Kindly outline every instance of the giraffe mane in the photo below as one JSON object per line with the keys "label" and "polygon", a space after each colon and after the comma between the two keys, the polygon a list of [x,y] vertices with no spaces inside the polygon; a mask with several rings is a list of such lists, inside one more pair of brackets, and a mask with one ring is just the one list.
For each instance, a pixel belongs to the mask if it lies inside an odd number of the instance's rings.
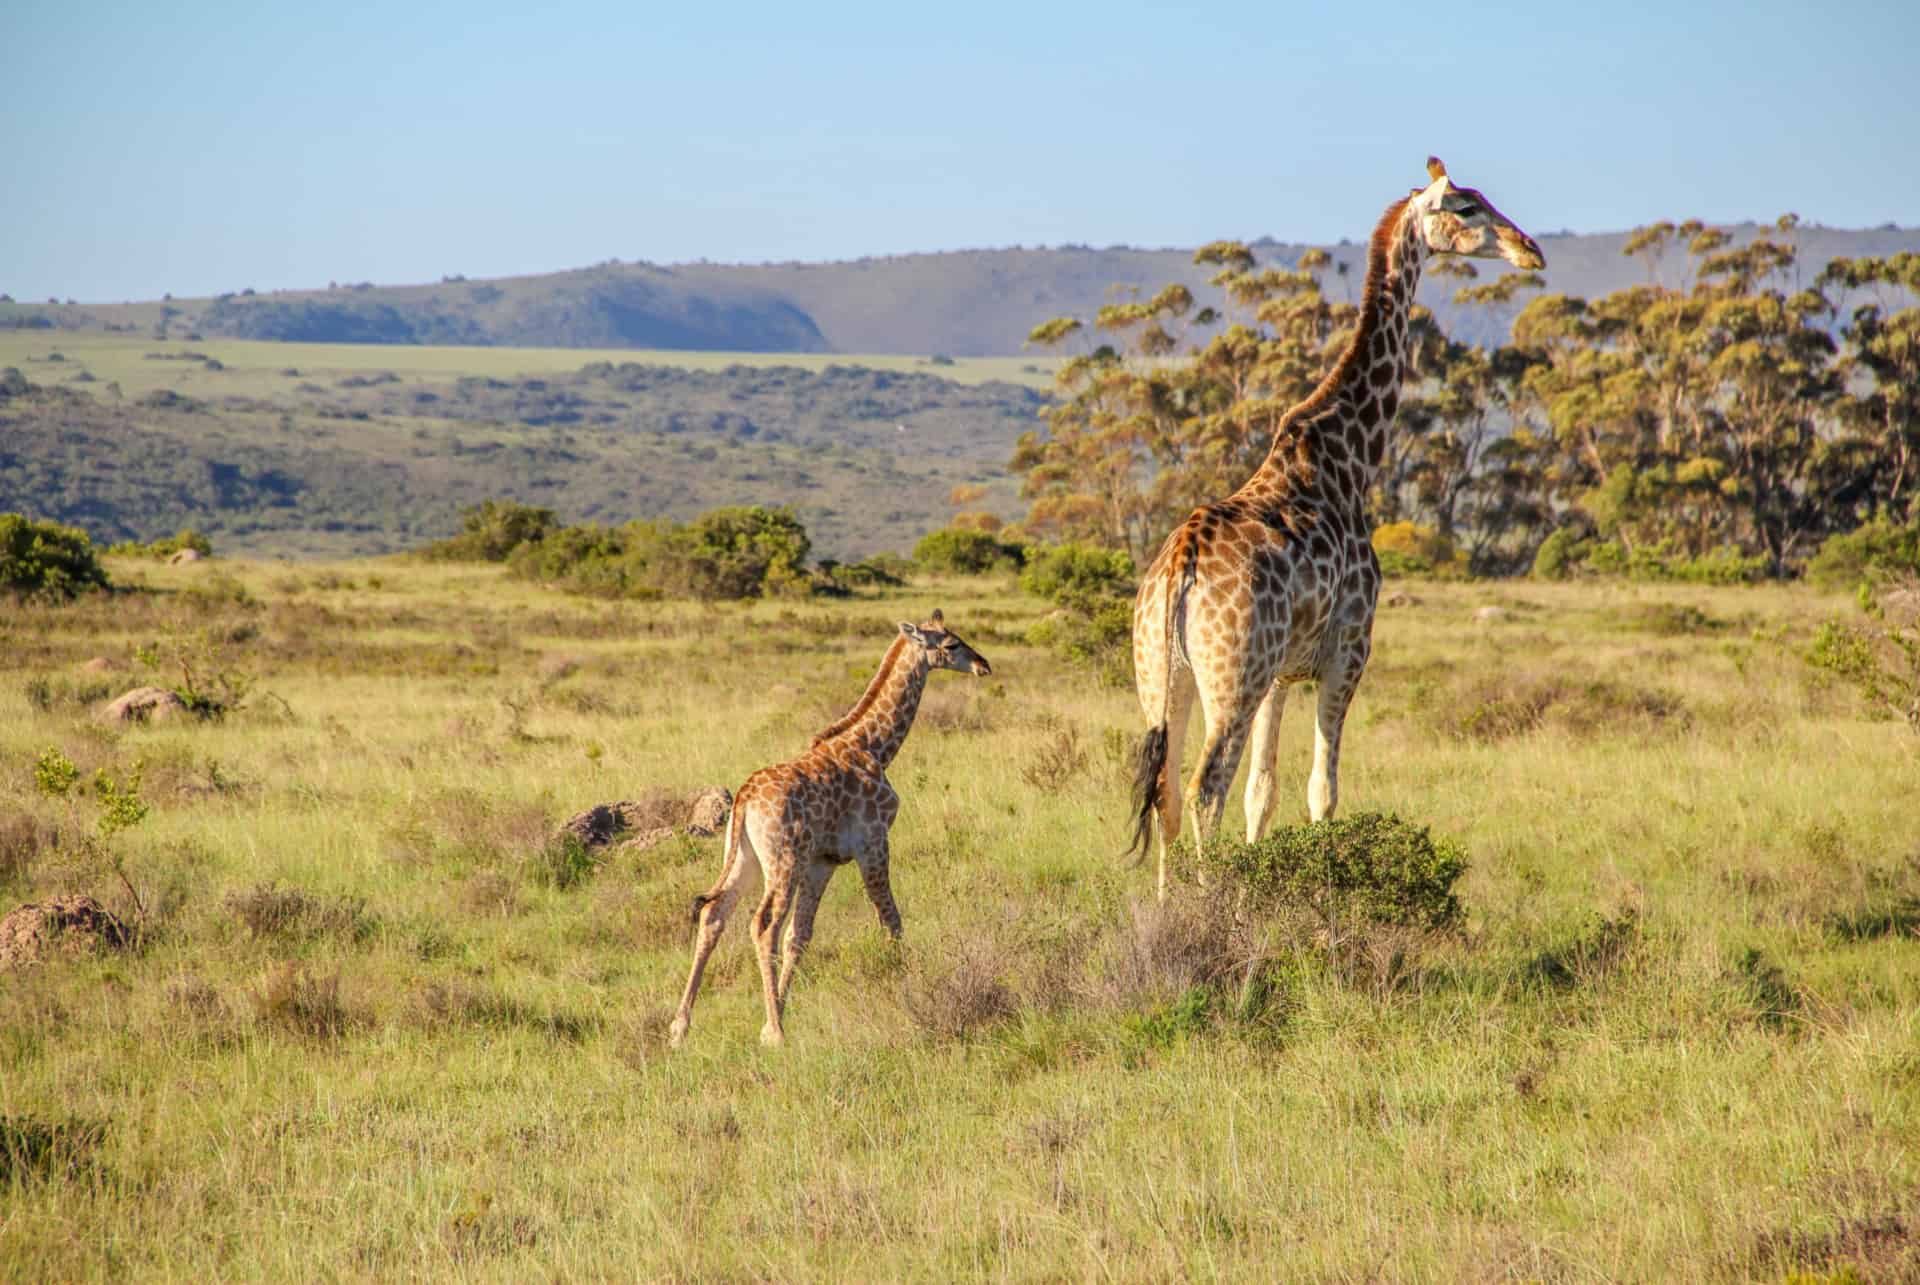
{"label": "giraffe mane", "polygon": [[862,696],[846,714],[813,737],[812,744],[816,746],[856,726],[870,710],[887,686],[908,642],[904,635],[897,635],[885,654],[874,676]]}
{"label": "giraffe mane", "polygon": [[1368,266],[1364,283],[1358,323],[1354,335],[1333,366],[1309,395],[1285,413],[1274,431],[1276,443],[1301,421],[1309,418],[1333,402],[1339,388],[1370,343],[1378,322],[1380,296],[1386,287],[1388,260],[1395,232],[1412,196],[1395,201],[1386,208],[1369,239]]}

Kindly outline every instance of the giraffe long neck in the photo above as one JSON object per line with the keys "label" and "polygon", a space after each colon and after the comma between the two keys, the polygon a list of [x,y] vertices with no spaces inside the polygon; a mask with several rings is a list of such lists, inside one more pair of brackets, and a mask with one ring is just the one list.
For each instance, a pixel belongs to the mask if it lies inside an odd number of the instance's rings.
{"label": "giraffe long neck", "polygon": [[815,745],[831,740],[855,746],[878,761],[883,770],[890,763],[902,745],[914,721],[930,668],[925,652],[902,636],[894,640],[864,694],[846,715],[814,737]]}
{"label": "giraffe long neck", "polygon": [[1400,200],[1386,209],[1369,240],[1367,273],[1356,331],[1345,350],[1312,394],[1284,416],[1261,468],[1243,489],[1257,492],[1311,473],[1336,490],[1363,503],[1385,457],[1386,441],[1397,409],[1405,367],[1408,325],[1426,251],[1416,210],[1409,200]]}

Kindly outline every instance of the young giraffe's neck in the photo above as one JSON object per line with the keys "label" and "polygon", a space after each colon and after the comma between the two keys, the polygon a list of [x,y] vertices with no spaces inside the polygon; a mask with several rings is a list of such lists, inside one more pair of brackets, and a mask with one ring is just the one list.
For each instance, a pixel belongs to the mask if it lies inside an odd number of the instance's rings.
{"label": "young giraffe's neck", "polygon": [[897,753],[912,726],[930,668],[925,651],[902,636],[894,640],[864,694],[847,714],[814,737],[815,746],[830,741],[858,748],[875,759],[883,770]]}
{"label": "young giraffe's neck", "polygon": [[1405,363],[1408,324],[1426,250],[1414,202],[1402,199],[1386,209],[1369,240],[1368,265],[1357,328],[1346,349],[1312,394],[1284,415],[1260,469],[1241,490],[1253,494],[1291,490],[1308,476],[1363,503],[1385,456],[1386,438],[1397,409]]}

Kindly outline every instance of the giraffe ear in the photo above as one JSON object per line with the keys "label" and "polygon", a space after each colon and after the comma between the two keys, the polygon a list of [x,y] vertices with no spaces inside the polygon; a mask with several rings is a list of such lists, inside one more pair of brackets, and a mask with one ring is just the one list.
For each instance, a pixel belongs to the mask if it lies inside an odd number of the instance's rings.
{"label": "giraffe ear", "polygon": [[1438,181],[1447,177],[1447,171],[1445,165],[1439,158],[1429,155],[1426,165],[1428,174],[1431,180]]}

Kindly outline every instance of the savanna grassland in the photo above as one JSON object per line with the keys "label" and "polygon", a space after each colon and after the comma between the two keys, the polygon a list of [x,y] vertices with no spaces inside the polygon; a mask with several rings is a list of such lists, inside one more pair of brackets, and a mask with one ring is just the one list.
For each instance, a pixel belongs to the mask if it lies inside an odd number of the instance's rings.
{"label": "savanna grassland", "polygon": [[[1397,940],[1341,969],[1302,949],[1256,1006],[1214,986],[1195,892],[1156,909],[1150,870],[1124,861],[1127,750],[1139,728],[1130,693],[1023,640],[1047,606],[994,579],[919,582],[876,598],[735,606],[583,602],[508,579],[501,570],[389,560],[297,565],[220,560],[181,568],[115,563],[115,580],[141,589],[0,615],[0,873],[8,905],[81,889],[145,924],[135,949],[0,974],[0,1278],[886,1279],[1777,1280],[1799,1271],[1910,1280],[1920,1268],[1920,750],[1907,727],[1875,720],[1800,659],[1814,628],[1848,604],[1801,588],[1405,583],[1413,601],[1384,609],[1347,737],[1341,809],[1396,811],[1466,849],[1461,932]],[[898,621],[934,607],[995,666],[985,680],[938,673],[892,777],[904,800],[892,847],[906,943],[890,945],[851,876],[834,882],[789,1010],[786,1048],[761,1048],[758,983],[739,919],[718,952],[685,1050],[663,1044],[687,964],[687,904],[716,874],[720,841],[687,839],[590,864],[546,846],[558,821],[598,801],[683,797],[792,754],[858,695]],[[135,651],[157,641],[252,684],[224,719],[109,730],[90,711],[143,674]],[[33,766],[47,749],[121,780],[139,763],[147,819],[88,850],[95,803],[42,797]],[[1283,821],[1302,821],[1310,719],[1297,698],[1282,739]]]}

